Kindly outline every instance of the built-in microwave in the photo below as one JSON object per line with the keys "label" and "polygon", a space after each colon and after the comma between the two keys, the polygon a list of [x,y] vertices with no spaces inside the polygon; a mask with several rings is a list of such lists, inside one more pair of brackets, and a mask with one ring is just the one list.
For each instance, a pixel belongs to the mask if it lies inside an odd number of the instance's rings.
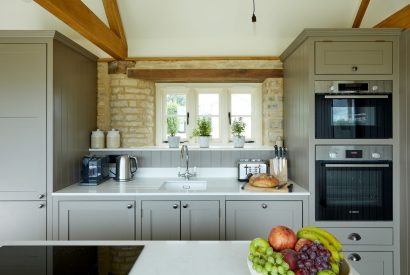
{"label": "built-in microwave", "polygon": [[392,80],[378,80],[376,81],[315,81],[315,135],[316,139],[387,139],[392,138]]}

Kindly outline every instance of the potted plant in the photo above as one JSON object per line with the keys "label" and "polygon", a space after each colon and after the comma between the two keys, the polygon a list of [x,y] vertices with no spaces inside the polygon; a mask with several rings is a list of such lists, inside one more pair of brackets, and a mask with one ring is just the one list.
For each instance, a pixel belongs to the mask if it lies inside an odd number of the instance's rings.
{"label": "potted plant", "polygon": [[211,119],[212,118],[208,117],[197,118],[197,127],[193,130],[192,135],[194,137],[198,137],[198,141],[200,149],[201,148],[209,148],[210,138],[211,138],[212,126]]}
{"label": "potted plant", "polygon": [[169,134],[168,138],[168,142],[169,148],[178,148],[180,143],[180,138],[179,136],[175,136],[178,128],[178,123],[179,123],[177,115],[177,105],[174,103],[172,103],[168,105],[167,110],[167,133]]}
{"label": "potted plant", "polygon": [[233,135],[233,141],[234,147],[239,148],[243,148],[244,146],[245,140],[245,136],[241,135],[244,133],[246,125],[242,117],[239,117],[239,119],[233,121],[231,126],[231,130]]}

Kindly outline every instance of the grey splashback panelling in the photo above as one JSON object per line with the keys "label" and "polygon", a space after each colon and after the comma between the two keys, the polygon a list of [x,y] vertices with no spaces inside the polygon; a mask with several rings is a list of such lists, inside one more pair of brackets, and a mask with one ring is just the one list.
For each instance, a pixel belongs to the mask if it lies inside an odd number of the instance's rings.
{"label": "grey splashback panelling", "polygon": [[[189,151],[189,166],[192,167],[196,166],[199,167],[236,167],[239,159],[249,158],[260,159],[267,159],[272,158],[274,154],[274,150],[246,150],[242,151],[238,150],[212,150],[208,151],[205,150],[201,151]],[[180,158],[180,151],[171,150],[169,151],[160,151],[156,150],[150,151],[145,150],[143,151],[123,151],[109,152],[92,152],[89,154],[102,155],[117,155],[126,154],[137,157],[139,167],[149,168],[162,167],[182,167],[186,164]]]}

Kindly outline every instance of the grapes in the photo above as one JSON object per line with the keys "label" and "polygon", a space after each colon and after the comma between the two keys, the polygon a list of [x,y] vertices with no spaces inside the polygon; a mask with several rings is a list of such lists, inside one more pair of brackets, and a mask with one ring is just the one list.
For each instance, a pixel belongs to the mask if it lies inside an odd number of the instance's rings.
{"label": "grapes", "polygon": [[248,260],[252,262],[252,268],[259,273],[263,275],[294,275],[294,272],[289,270],[289,266],[283,259],[283,254],[276,252],[268,248],[263,252],[254,253],[248,256]]}
{"label": "grapes", "polygon": [[297,263],[298,268],[303,272],[301,273],[305,275],[315,274],[320,271],[331,268],[330,262],[330,258],[331,254],[330,251],[326,249],[323,245],[317,242],[314,242],[311,244],[304,245],[301,249],[298,254],[299,259]]}

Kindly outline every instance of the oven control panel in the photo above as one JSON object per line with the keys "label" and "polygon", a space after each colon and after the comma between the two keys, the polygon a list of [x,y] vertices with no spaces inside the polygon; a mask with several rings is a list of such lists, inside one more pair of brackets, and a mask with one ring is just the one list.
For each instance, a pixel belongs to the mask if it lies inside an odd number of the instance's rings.
{"label": "oven control panel", "polygon": [[341,161],[345,160],[350,161],[378,161],[387,160],[391,161],[393,156],[392,149],[393,151],[392,145],[317,145],[316,148],[316,160],[328,160]]}

